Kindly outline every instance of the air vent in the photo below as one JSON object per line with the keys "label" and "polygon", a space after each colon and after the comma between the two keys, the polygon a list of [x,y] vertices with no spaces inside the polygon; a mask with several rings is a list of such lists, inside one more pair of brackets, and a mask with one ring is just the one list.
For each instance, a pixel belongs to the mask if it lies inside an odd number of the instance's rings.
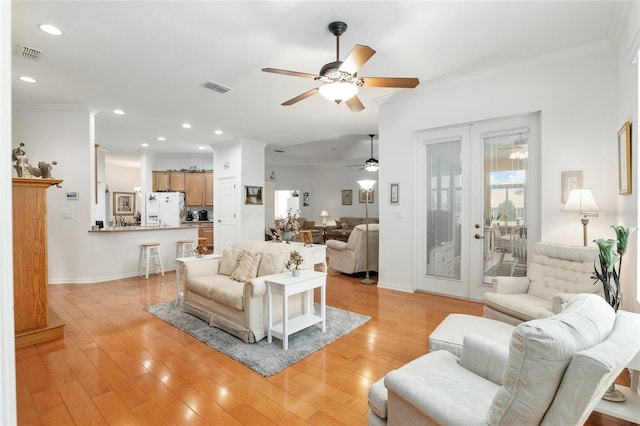
{"label": "air vent", "polygon": [[214,91],[223,94],[233,89],[219,84],[211,81],[207,81],[207,82],[200,84],[200,86]]}
{"label": "air vent", "polygon": [[22,45],[18,45],[16,52],[16,56],[25,59],[33,61],[38,61],[43,52],[40,50]]}

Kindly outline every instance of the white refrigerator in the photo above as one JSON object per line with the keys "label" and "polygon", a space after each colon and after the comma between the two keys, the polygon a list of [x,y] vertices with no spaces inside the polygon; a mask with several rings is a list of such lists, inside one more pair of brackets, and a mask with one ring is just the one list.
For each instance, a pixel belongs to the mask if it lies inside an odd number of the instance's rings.
{"label": "white refrigerator", "polygon": [[181,214],[185,205],[184,198],[184,194],[180,192],[152,192],[147,195],[146,206],[146,226],[179,226],[181,223]]}

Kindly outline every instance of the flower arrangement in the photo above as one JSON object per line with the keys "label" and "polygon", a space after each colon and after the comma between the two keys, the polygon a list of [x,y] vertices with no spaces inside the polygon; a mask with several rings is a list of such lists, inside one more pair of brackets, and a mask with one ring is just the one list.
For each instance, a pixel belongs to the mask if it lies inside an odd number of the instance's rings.
{"label": "flower arrangement", "polygon": [[[599,246],[599,266],[594,261],[594,274],[592,278],[597,280],[593,283],[602,282],[605,299],[617,313],[622,297],[622,289],[620,284],[620,280],[622,257],[626,252],[630,235],[638,228],[632,227],[627,227],[616,225],[611,225],[616,233],[617,240],[609,239],[605,240],[603,239],[592,240]],[[614,251],[614,244],[616,247]]]}
{"label": "flower arrangement", "polygon": [[286,264],[286,268],[289,270],[298,270],[301,264],[302,265],[304,261],[304,260],[300,253],[297,251],[291,251],[289,257]]}
{"label": "flower arrangement", "polygon": [[195,256],[198,257],[203,257],[205,252],[209,251],[208,250],[208,248],[206,245],[200,244],[194,249]]}
{"label": "flower arrangement", "polygon": [[278,240],[283,239],[288,242],[289,239],[298,232],[299,228],[298,217],[300,212],[298,211],[292,214],[291,208],[289,209],[285,218],[276,219],[275,224],[276,235]]}

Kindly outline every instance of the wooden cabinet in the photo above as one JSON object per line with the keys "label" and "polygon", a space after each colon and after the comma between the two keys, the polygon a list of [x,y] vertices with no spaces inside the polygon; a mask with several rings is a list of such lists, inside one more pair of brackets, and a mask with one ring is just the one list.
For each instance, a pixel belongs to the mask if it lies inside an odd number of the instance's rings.
{"label": "wooden cabinet", "polygon": [[210,251],[214,250],[213,249],[213,223],[207,223],[205,224],[200,224],[198,235],[199,238],[206,238],[207,240],[207,246]]}
{"label": "wooden cabinet", "polygon": [[153,182],[152,189],[154,191],[164,191],[185,192],[185,174],[187,173],[181,172],[157,171],[152,171]]}
{"label": "wooden cabinet", "polygon": [[214,190],[213,173],[208,172],[204,174],[204,206],[214,206],[213,196],[214,198]]}
{"label": "wooden cabinet", "polygon": [[153,191],[170,191],[170,173],[166,171],[152,171],[153,185]]}
{"label": "wooden cabinet", "polygon": [[204,174],[200,173],[187,173],[185,176],[186,202],[186,206],[204,206]]}
{"label": "wooden cabinet", "polygon": [[48,278],[47,214],[47,196],[46,191],[50,186],[58,184],[63,180],[53,179],[13,178],[13,261],[14,283],[14,312],[16,348],[62,337],[64,324],[56,314],[49,307]]}
{"label": "wooden cabinet", "polygon": [[179,192],[185,192],[185,172],[170,172],[170,180],[169,178],[170,191]]}

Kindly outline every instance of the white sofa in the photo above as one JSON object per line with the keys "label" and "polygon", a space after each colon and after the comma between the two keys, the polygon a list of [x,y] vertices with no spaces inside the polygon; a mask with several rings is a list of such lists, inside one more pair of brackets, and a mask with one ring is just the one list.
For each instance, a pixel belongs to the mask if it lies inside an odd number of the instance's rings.
{"label": "white sofa", "polygon": [[439,350],[425,355],[388,374],[371,387],[369,393],[369,426],[398,425],[404,426],[440,424],[455,425],[574,425],[583,424],[609,386],[640,349],[640,331],[636,314],[620,311],[616,314],[602,297],[582,294],[571,298],[565,310],[557,315],[524,323],[514,328],[509,347],[478,334],[464,337],[461,356],[457,356],[447,350]]}
{"label": "white sofa", "polygon": [[[330,267],[346,274],[352,274],[367,271],[365,234],[366,225],[357,225],[351,232],[347,242],[336,240],[326,240],[327,252]],[[379,235],[379,224],[368,224],[369,236],[368,240],[369,252],[369,271],[378,271]]]}
{"label": "white sofa", "polygon": [[[256,342],[267,336],[268,318],[266,286],[263,276],[287,271],[286,265],[290,252],[296,250],[303,256],[304,262],[300,269],[313,269],[313,257],[310,251],[303,247],[282,243],[258,241],[239,241],[230,249],[225,249],[221,259],[213,259],[184,263],[181,270],[181,283],[183,295],[182,309],[206,321],[212,326],[219,328],[249,343]],[[289,297],[289,314],[294,317],[302,312],[302,302],[304,294]],[[274,295],[274,321],[281,321],[281,299]]]}
{"label": "white sofa", "polygon": [[538,241],[529,257],[526,277],[494,277],[492,281],[493,291],[484,293],[484,317],[499,320],[514,325],[534,319],[547,317],[561,312],[563,304],[576,293],[596,293],[602,295],[602,286],[594,283],[592,276],[595,260],[597,260],[598,249],[594,247],[572,246]]}

